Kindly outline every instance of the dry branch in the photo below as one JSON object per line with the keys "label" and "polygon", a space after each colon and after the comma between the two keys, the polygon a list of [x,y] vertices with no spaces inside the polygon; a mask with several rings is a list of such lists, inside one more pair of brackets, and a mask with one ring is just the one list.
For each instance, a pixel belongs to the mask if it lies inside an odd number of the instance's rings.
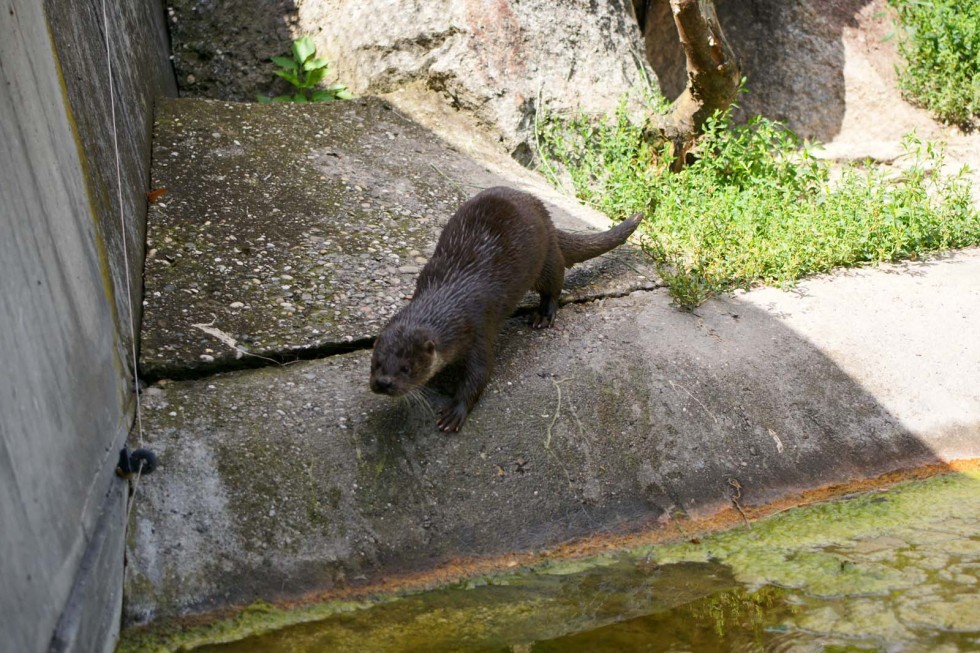
{"label": "dry branch", "polygon": [[[670,0],[670,7],[679,38],[685,54],[688,82],[684,92],[673,102],[669,115],[652,117],[646,129],[645,137],[652,142],[669,142],[673,144],[678,167],[683,166],[685,153],[689,150],[707,119],[716,111],[728,108],[735,99],[741,77],[741,69],[736,56],[725,36],[717,17],[712,0]],[[646,7],[634,4],[638,19],[647,16]]]}

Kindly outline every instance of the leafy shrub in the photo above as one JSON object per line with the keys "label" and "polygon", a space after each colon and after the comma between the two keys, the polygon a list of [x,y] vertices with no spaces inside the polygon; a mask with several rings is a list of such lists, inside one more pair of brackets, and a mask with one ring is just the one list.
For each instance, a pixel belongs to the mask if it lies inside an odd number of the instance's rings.
{"label": "leafy shrub", "polygon": [[325,59],[316,58],[316,47],[310,37],[301,37],[293,42],[291,50],[292,57],[275,56],[271,60],[279,67],[273,73],[289,82],[296,89],[293,94],[273,97],[259,96],[258,102],[327,102],[354,98],[344,84],[336,83],[324,89],[316,88],[328,72],[329,64]]}
{"label": "leafy shrub", "polygon": [[967,127],[980,115],[980,3],[975,0],[889,0],[898,12],[905,29],[905,36],[900,43],[900,49],[908,64],[900,73],[900,83],[906,96],[933,112],[942,120]]}
{"label": "leafy shrub", "polygon": [[640,127],[631,123],[623,104],[612,119],[544,117],[536,127],[541,168],[558,186],[569,180],[576,196],[617,220],[641,210],[647,216],[640,230],[677,305],[692,309],[713,293],[757,283],[789,284],[801,277],[841,266],[918,257],[925,252],[980,243],[980,218],[974,208],[965,169],[951,178],[937,174],[943,160],[943,148],[910,136],[905,139],[907,164],[900,173],[874,166],[847,165],[835,167],[813,156],[811,150],[781,124],[759,117],[742,126],[733,126],[727,113],[709,119],[694,162],[678,173],[669,173],[670,155],[654,151],[641,140]]}

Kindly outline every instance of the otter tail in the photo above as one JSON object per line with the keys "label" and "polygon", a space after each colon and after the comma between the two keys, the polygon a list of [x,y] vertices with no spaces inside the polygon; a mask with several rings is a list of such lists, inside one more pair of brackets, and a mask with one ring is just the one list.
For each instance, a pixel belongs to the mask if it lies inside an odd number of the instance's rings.
{"label": "otter tail", "polygon": [[643,220],[643,214],[638,213],[609,230],[598,234],[575,234],[563,231],[557,229],[557,239],[564,261],[565,267],[570,267],[575,264],[591,259],[609,251],[625,242]]}

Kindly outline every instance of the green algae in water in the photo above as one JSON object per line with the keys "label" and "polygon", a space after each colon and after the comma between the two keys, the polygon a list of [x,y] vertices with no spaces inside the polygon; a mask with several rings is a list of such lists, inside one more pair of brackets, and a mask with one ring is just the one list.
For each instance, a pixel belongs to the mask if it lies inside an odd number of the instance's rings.
{"label": "green algae in water", "polygon": [[202,646],[193,650],[220,653],[347,651],[507,651],[524,653],[606,651],[779,651],[840,653],[866,651],[945,652],[980,650],[980,473],[951,475],[905,484],[890,490],[798,509],[694,543],[658,546],[619,555],[552,565],[511,575],[488,577],[445,589],[408,596],[232,642]]}
{"label": "green algae in water", "polygon": [[229,653],[272,651],[308,652],[321,651],[506,651],[544,639],[555,639],[581,630],[599,627],[656,610],[665,612],[709,594],[737,587],[727,567],[712,563],[680,563],[656,569],[638,566],[635,558],[623,554],[614,562],[568,574],[531,572],[489,580],[487,584],[468,590],[465,585],[419,594],[359,612],[345,614],[236,642],[194,650]]}

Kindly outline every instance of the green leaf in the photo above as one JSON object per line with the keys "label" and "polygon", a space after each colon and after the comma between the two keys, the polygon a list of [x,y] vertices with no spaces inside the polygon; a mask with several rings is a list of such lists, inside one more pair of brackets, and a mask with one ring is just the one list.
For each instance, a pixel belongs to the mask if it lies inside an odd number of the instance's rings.
{"label": "green leaf", "polygon": [[307,36],[304,36],[294,41],[292,47],[293,54],[297,62],[301,63],[305,63],[309,58],[315,54],[316,48],[311,38]]}
{"label": "green leaf", "polygon": [[271,58],[273,62],[279,66],[284,69],[298,71],[299,65],[295,60],[288,57],[280,56],[275,56]]}
{"label": "green leaf", "polygon": [[286,70],[277,70],[273,73],[286,80],[294,86],[299,87],[301,83],[296,73],[292,71]]}
{"label": "green leaf", "polygon": [[322,79],[327,71],[323,68],[312,70],[307,74],[306,83],[303,85],[306,87],[312,87],[317,85]]}
{"label": "green leaf", "polygon": [[309,59],[305,62],[303,66],[304,70],[309,71],[317,69],[328,69],[329,63],[326,59],[313,57]]}
{"label": "green leaf", "polygon": [[311,101],[316,102],[331,102],[337,99],[334,94],[328,91],[321,90],[317,90],[312,94]]}
{"label": "green leaf", "polygon": [[297,103],[304,103],[308,102],[307,97],[301,93],[296,93],[292,98],[292,102]]}
{"label": "green leaf", "polygon": [[276,103],[289,103],[293,101],[292,96],[288,95],[282,95],[271,98],[271,102]]}
{"label": "green leaf", "polygon": [[258,96],[257,97],[257,102],[265,104],[266,103],[270,103],[274,100],[268,96],[264,96],[260,95]]}
{"label": "green leaf", "polygon": [[336,98],[342,100],[349,100],[354,98],[353,94],[344,83],[335,83],[329,86],[325,89],[332,94]]}

